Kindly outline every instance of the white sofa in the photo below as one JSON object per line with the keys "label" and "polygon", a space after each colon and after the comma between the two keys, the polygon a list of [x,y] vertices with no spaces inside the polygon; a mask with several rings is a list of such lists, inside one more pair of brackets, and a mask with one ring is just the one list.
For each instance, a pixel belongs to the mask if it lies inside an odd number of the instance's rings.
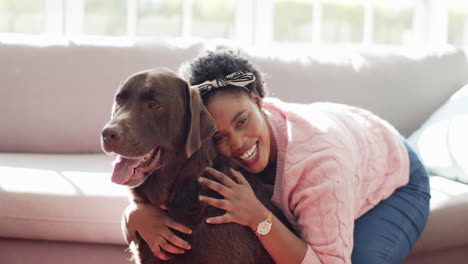
{"label": "white sofa", "polygon": [[[129,256],[120,229],[120,219],[123,210],[128,203],[127,190],[110,182],[111,162],[113,158],[102,155],[99,143],[100,131],[109,117],[114,93],[119,83],[130,74],[139,70],[162,66],[177,70],[180,63],[191,58],[212,44],[177,40],[145,42],[116,41],[91,44],[60,40],[32,42],[0,40],[0,263],[126,263]],[[302,53],[282,50],[244,50],[246,54],[267,74],[267,83],[271,94],[285,100],[298,102],[327,101],[340,102],[360,106],[371,110],[391,122],[405,136],[409,136],[440,106],[458,89],[468,82],[468,63],[464,52],[448,48],[431,51],[376,50],[370,51],[329,48]],[[468,185],[435,176],[431,177],[432,195],[431,215],[427,228],[406,263],[462,263],[468,256],[468,232],[464,226],[468,221]]]}

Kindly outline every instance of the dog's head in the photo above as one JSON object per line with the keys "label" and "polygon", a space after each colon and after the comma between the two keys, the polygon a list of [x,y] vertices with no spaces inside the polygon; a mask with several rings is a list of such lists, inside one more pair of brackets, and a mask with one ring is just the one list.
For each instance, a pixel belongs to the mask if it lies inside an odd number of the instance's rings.
{"label": "dog's head", "polygon": [[116,92],[111,119],[102,130],[101,143],[103,150],[107,153],[116,153],[119,157],[115,160],[112,181],[119,184],[123,184],[135,187],[144,182],[149,175],[161,165],[159,157],[162,151],[181,151],[186,157],[190,157],[194,152],[198,150],[203,142],[211,137],[215,130],[215,123],[205,108],[197,90],[189,86],[187,82],[170,70],[163,68],[157,68],[136,73],[123,82]]}

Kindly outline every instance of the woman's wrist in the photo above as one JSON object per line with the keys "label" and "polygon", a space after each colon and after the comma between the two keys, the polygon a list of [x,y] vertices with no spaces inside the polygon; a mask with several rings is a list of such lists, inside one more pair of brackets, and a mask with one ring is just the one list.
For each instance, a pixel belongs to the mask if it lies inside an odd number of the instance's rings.
{"label": "woman's wrist", "polygon": [[264,204],[259,203],[260,205],[258,209],[254,211],[258,213],[252,214],[252,215],[249,226],[254,232],[256,232],[259,224],[267,219],[269,210],[263,205]]}

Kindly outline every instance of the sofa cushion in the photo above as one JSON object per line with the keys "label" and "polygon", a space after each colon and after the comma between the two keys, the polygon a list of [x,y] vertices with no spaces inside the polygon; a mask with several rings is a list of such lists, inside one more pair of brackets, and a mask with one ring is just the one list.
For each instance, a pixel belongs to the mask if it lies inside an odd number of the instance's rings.
{"label": "sofa cushion", "polygon": [[430,173],[444,177],[452,180],[456,180],[464,183],[468,183],[468,91],[468,84],[455,93],[445,104],[432,114],[432,116],[415,132],[409,137],[408,141],[414,148]]}
{"label": "sofa cushion", "polygon": [[[70,41],[37,43],[29,39],[22,42],[6,42],[2,39],[0,43],[0,78],[4,88],[0,90],[0,113],[14,113],[14,117],[0,114],[0,136],[0,152],[42,152],[79,153],[100,152],[99,139],[100,131],[109,117],[114,94],[119,83],[134,72],[144,69],[163,66],[176,70],[182,62],[189,60],[211,44],[202,42],[183,40],[179,42],[170,41],[132,42],[127,39],[117,39],[112,42],[85,43]],[[267,84],[273,95],[286,101],[301,102],[326,101],[339,102],[364,107],[374,112],[394,125],[406,137],[414,130],[461,85],[468,82],[468,66],[464,51],[452,49],[418,52],[414,54],[410,51],[394,51],[343,50],[339,48],[326,49],[310,49],[310,54],[297,54],[292,57],[290,48],[280,51],[268,49],[246,51],[254,63],[258,64],[266,75]]]}
{"label": "sofa cushion", "polygon": [[424,121],[458,89],[468,81],[468,68],[467,59],[464,52],[460,50],[450,49],[426,50],[422,49],[418,51],[410,50],[355,50],[331,48],[311,48],[309,54],[305,54],[288,49],[276,52],[269,49],[249,51],[249,57],[258,64],[266,75],[266,83],[273,95],[285,101],[310,103],[316,101],[326,101],[349,104],[365,108],[375,113],[392,124],[406,137],[419,127]]}
{"label": "sofa cushion", "polygon": [[414,254],[460,247],[468,245],[468,229],[465,228],[468,218],[468,185],[460,183],[437,176],[430,176],[431,196],[430,215],[426,226],[421,236],[415,246],[413,252]]}
{"label": "sofa cushion", "polygon": [[30,239],[125,244],[121,231],[120,220],[124,209],[128,204],[128,188],[111,183],[110,178],[113,157],[108,157],[102,154],[75,155],[20,154],[0,153],[0,199],[1,203],[0,218],[0,237],[6,237]]}

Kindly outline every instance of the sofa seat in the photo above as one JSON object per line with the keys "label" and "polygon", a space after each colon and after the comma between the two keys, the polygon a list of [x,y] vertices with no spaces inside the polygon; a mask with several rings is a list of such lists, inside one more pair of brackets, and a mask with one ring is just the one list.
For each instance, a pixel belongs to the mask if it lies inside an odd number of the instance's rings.
{"label": "sofa seat", "polygon": [[[25,239],[124,245],[125,242],[121,233],[120,222],[123,210],[128,204],[128,188],[111,183],[110,179],[113,157],[102,154],[36,154],[0,153],[0,198],[2,205],[0,212],[0,237]],[[412,253],[417,254],[457,247],[468,247],[468,229],[454,229],[453,226],[464,226],[463,220],[468,218],[468,186],[437,176],[431,176],[431,213],[427,226]]]}
{"label": "sofa seat", "polygon": [[431,194],[430,216],[427,225],[420,238],[417,242],[413,251],[413,254],[458,247],[464,247],[467,249],[465,257],[468,257],[468,229],[453,227],[461,227],[466,225],[466,219],[468,219],[468,185],[437,176],[430,176]]}
{"label": "sofa seat", "polygon": [[0,153],[0,237],[60,241],[120,244],[125,244],[120,227],[120,220],[124,209],[128,204],[128,191],[126,187],[113,184],[110,180],[113,158],[102,154],[34,154]]}

